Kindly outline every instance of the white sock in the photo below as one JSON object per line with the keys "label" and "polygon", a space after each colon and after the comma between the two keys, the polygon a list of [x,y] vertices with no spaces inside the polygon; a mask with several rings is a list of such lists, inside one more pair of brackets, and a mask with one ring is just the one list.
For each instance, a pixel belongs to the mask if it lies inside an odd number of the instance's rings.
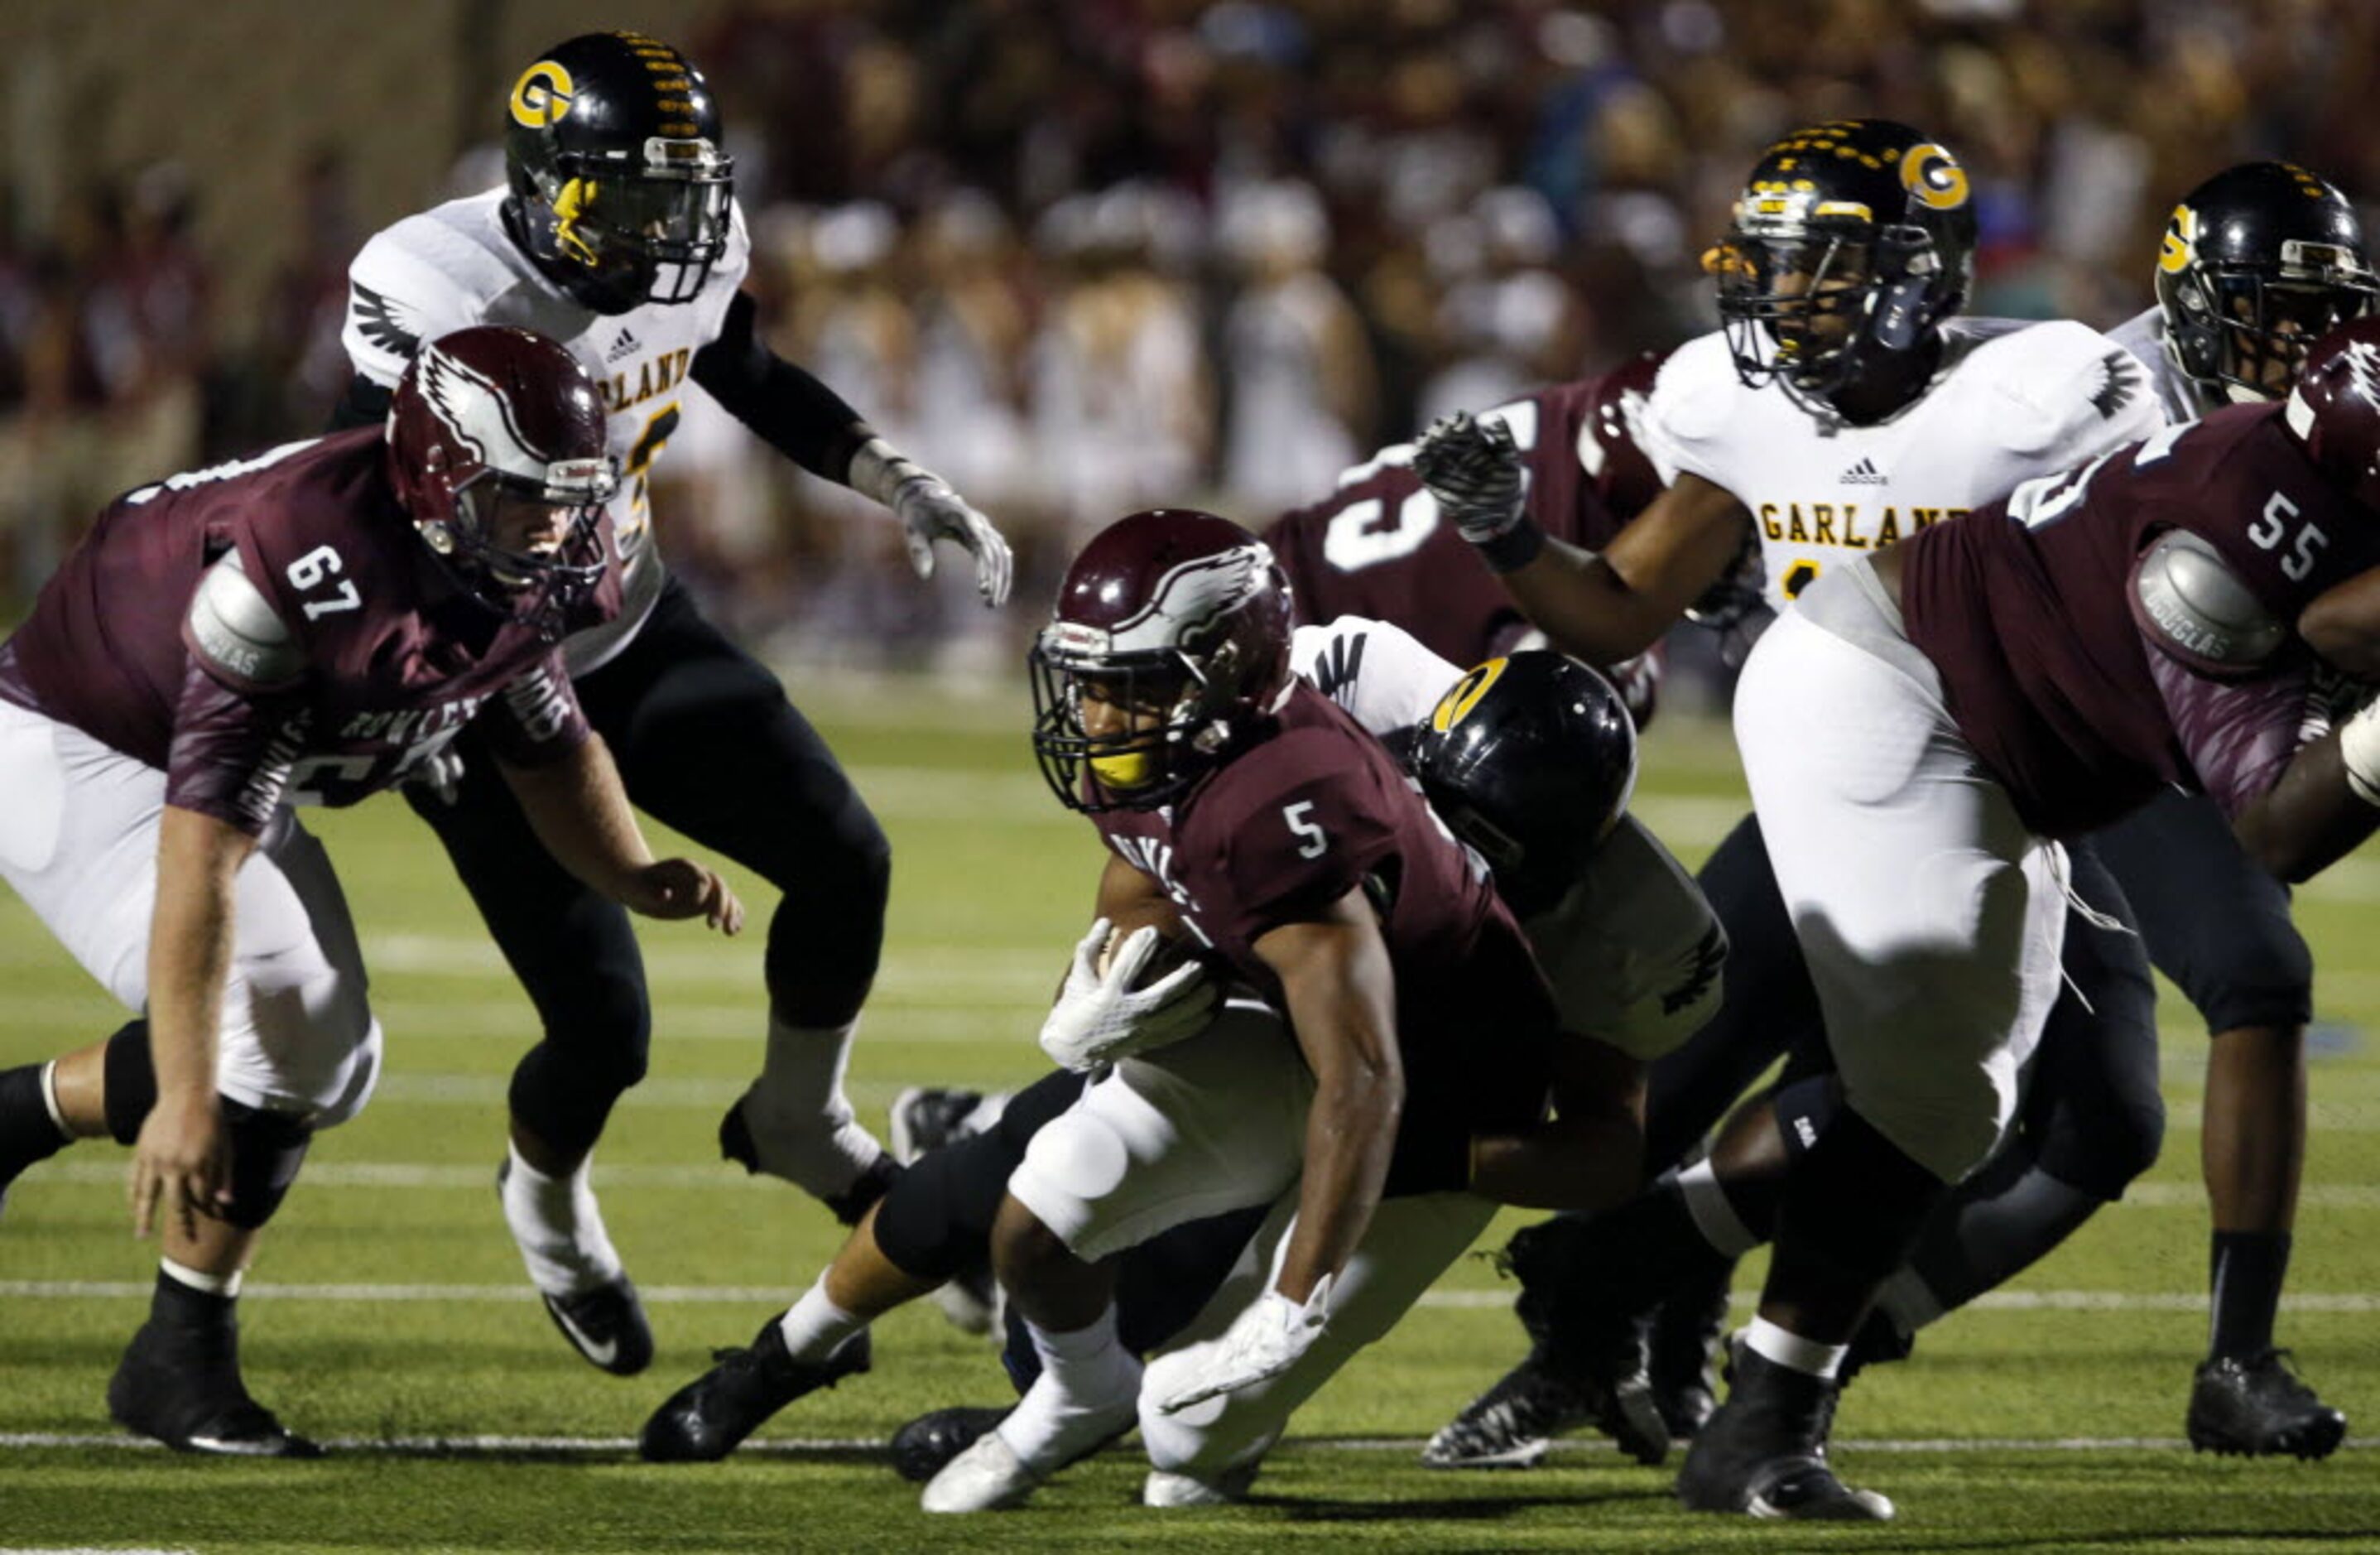
{"label": "white sock", "polygon": [[1755,1315],[1746,1330],[1746,1347],[1775,1364],[1828,1380],[1835,1378],[1849,1349],[1849,1344],[1828,1344],[1800,1337]]}
{"label": "white sock", "polygon": [[840,1197],[884,1153],[881,1145],[857,1122],[844,1087],[856,1020],[828,1028],[794,1026],[771,1014],[762,1072],[740,1102],[745,1123],[750,1131],[762,1169],[823,1198]]}
{"label": "white sock", "polygon": [[506,1219],[534,1286],[549,1295],[577,1295],[619,1277],[624,1265],[608,1236],[589,1180],[589,1157],[567,1176],[550,1176],[528,1163],[515,1146],[508,1148],[509,1170],[501,1194]]}
{"label": "white sock", "polygon": [[783,1342],[794,1359],[808,1362],[822,1362],[845,1340],[868,1326],[866,1320],[836,1306],[826,1294],[828,1276],[822,1272],[813,1286],[779,1319]]}
{"label": "white sock", "polygon": [[237,1297],[244,1279],[244,1270],[236,1270],[226,1275],[218,1275],[192,1269],[169,1258],[160,1257],[161,1271],[177,1283],[206,1294],[228,1299]]}
{"label": "white sock", "polygon": [[46,1112],[58,1131],[71,1141],[77,1137],[76,1131],[70,1127],[61,1109],[56,1096],[55,1082],[57,1061],[54,1060],[42,1064],[40,1073],[40,1087]]}
{"label": "white sock", "polygon": [[1946,1312],[1941,1301],[1914,1269],[1905,1265],[1888,1277],[1877,1294],[1876,1306],[1904,1338],[1941,1318]]}
{"label": "white sock", "polygon": [[1761,1240],[1743,1224],[1717,1178],[1707,1157],[1677,1172],[1676,1178],[1689,1213],[1699,1232],[1714,1250],[1731,1258],[1740,1258],[1758,1245]]}
{"label": "white sock", "polygon": [[1042,1372],[997,1430],[1026,1466],[1040,1473],[1050,1473],[1134,1421],[1141,1376],[1141,1363],[1121,1345],[1117,1334],[1115,1308],[1111,1303],[1089,1327],[1068,1332],[1049,1332],[1027,1321],[1027,1330],[1042,1363]]}

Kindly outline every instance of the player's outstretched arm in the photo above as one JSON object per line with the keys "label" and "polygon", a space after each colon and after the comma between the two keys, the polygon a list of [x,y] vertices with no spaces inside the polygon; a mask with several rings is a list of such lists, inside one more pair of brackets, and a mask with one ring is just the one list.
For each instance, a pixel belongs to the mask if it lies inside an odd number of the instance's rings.
{"label": "player's outstretched arm", "polygon": [[220,1015],[234,940],[236,876],[256,844],[252,835],[216,817],[168,804],[162,818],[148,962],[149,1020],[158,1097],[137,1139],[128,1184],[135,1233],[145,1236],[159,1218],[194,1240],[198,1216],[213,1214],[230,1197],[228,1145],[217,1104],[216,1068]]}
{"label": "player's outstretched arm", "polygon": [[1404,1099],[1404,1080],[1396,1038],[1393,970],[1374,911],[1360,887],[1350,891],[1314,919],[1281,925],[1258,938],[1253,949],[1279,978],[1293,1031],[1317,1081],[1308,1118],[1298,1216],[1275,1290],[1292,1303],[1305,1304],[1325,1280],[1341,1270],[1362,1236],[1381,1197]]}
{"label": "player's outstretched arm", "polygon": [[733,892],[713,869],[684,857],[655,861],[640,831],[604,742],[591,732],[565,755],[542,765],[524,766],[499,759],[498,765],[541,844],[565,868],[596,892],[645,916],[671,919],[700,917],[712,928],[732,935],[741,929],[744,909]]}
{"label": "player's outstretched arm", "polygon": [[897,452],[823,382],[772,351],[759,334],[756,305],[748,294],[737,293],[723,318],[721,334],[695,356],[690,371],[695,381],[760,437],[811,473],[846,485],[892,511],[905,526],[912,564],[921,577],[932,576],[935,541],[955,541],[974,558],[978,591],[988,607],[1005,602],[1013,579],[1013,558],[1008,544],[990,520],[940,478]]}
{"label": "player's outstretched arm", "polygon": [[1732,565],[1750,517],[1734,495],[1698,476],[1684,474],[1597,553],[1547,535],[1527,512],[1522,460],[1505,428],[1459,413],[1434,425],[1415,448],[1415,471],[1535,625],[1563,650],[1597,664],[1610,664],[1645,651]]}

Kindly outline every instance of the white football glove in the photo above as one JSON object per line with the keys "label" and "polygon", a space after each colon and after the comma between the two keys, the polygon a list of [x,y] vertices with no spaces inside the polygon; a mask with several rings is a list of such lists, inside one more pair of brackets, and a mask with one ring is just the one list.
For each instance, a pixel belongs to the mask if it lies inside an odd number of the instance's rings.
{"label": "white football glove", "polygon": [[1212,1398],[1256,1385],[1291,1368],[1324,1331],[1333,1276],[1325,1275],[1302,1305],[1271,1288],[1237,1317],[1221,1339],[1190,1367],[1186,1379],[1157,1404],[1160,1414],[1173,1415]]}
{"label": "white football glove", "polygon": [[1112,934],[1110,920],[1099,918],[1078,945],[1062,990],[1040,1031],[1039,1043],[1050,1058],[1070,1071],[1086,1072],[1120,1058],[1168,1045],[1202,1031],[1212,1019],[1220,992],[1200,964],[1192,960],[1145,989],[1135,990],[1132,983],[1160,944],[1156,928],[1145,927],[1125,937],[1103,967],[1099,959]]}
{"label": "white football glove", "polygon": [[1464,410],[1438,419],[1420,440],[1412,461],[1415,473],[1466,541],[1483,546],[1511,531],[1523,517],[1526,487],[1524,468],[1511,431],[1501,421],[1479,420]]}
{"label": "white football glove", "polygon": [[1013,557],[1009,545],[991,522],[940,478],[920,472],[907,477],[894,491],[891,505],[906,530],[906,544],[913,566],[921,578],[930,578],[936,566],[932,542],[938,540],[955,541],[975,558],[977,588],[987,606],[999,606],[1008,598],[1013,579]]}

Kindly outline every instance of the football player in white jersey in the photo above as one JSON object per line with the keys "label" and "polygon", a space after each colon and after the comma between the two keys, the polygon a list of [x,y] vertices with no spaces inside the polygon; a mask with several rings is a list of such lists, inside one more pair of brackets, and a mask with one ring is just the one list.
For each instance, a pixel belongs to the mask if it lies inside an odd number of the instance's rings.
{"label": "football player in white jersey", "polygon": [[[1725,936],[1684,869],[1625,808],[1634,743],[1610,689],[1560,655],[1539,651],[1498,660],[1465,677],[1395,626],[1345,616],[1293,633],[1293,669],[1396,748],[1454,832],[1492,856],[1498,891],[1516,914],[1553,986],[1564,1026],[1645,1063],[1682,1043],[1718,1004]],[[1151,1367],[1140,1417],[1153,1468],[1145,1496],[1150,1505],[1181,1506],[1239,1499],[1296,1405],[1407,1309],[1491,1212],[1474,1194],[1427,1193],[1388,1200],[1332,1296],[1326,1335],[1281,1377],[1195,1411],[1168,1414],[1155,1406],[1172,1379],[1208,1358],[1269,1266],[1294,1198],[1191,1222],[1121,1255],[1117,1331],[1129,1351],[1172,1353]],[[915,1161],[800,1303],[666,1403],[644,1427],[642,1452],[656,1461],[716,1460],[793,1400],[866,1366],[865,1326],[984,1255],[1002,1188],[1033,1136],[1081,1093],[1081,1075],[1062,1070],[1012,1098],[996,1124]],[[895,1465],[911,1479],[928,1479],[1003,1415],[1002,1409],[952,1409],[916,1420],[895,1437]],[[1186,991],[1148,981],[1123,1000],[1140,1008],[1114,1021],[1125,1049],[1172,1026]],[[1013,1324],[1005,1360],[1020,1385],[1039,1369],[1032,1347]]]}
{"label": "football player in white jersey", "polygon": [[[1771,146],[1747,181],[1728,236],[1705,260],[1717,279],[1723,330],[1681,346],[1658,378],[1638,438],[1672,486],[1598,555],[1547,541],[1522,519],[1512,463],[1494,434],[1457,417],[1425,438],[1415,467],[1554,643],[1598,663],[1642,650],[1726,570],[1749,528],[1762,549],[1769,602],[1781,609],[1829,566],[2004,495],[2022,480],[2068,468],[2147,434],[2163,419],[2136,363],[2121,347],[2077,323],[1958,323],[1972,268],[1974,219],[1967,174],[1942,145],[1888,120],[1848,120],[1811,126]],[[1697,1437],[1679,1482],[1680,1499],[1694,1509],[1844,1519],[1890,1516],[1888,1500],[1842,1486],[1825,1459],[1838,1369],[1878,1282],[1898,1264],[1924,1214],[1995,1145],[2014,1107],[2016,1071],[2038,1037],[2050,989],[2015,1011],[1977,1016],[1960,1039],[1912,1056],[1878,1030],[1826,1033],[1844,1082],[1825,1129],[1780,1128],[1779,1147],[1794,1156],[1779,1197],[1728,1193],[1722,1160],[1680,1172],[1620,1214],[1645,1264],[1743,1250],[1775,1220],[1778,1243],[1767,1289],[1738,1361],[1734,1395]],[[2042,890],[2027,924],[2033,932],[2062,935],[2064,893]],[[1912,912],[1912,936],[1959,930]],[[1798,927],[1803,954],[1815,957],[1814,925]],[[1713,899],[1740,945],[1729,904]]]}
{"label": "football player in white jersey", "polygon": [[[505,112],[506,186],[409,216],[372,237],[353,262],[345,340],[357,371],[339,422],[375,420],[420,340],[471,323],[520,323],[565,343],[601,383],[623,482],[612,510],[627,601],[616,623],[565,642],[565,660],[638,806],[765,877],[783,893],[771,921],[764,966],[770,1003],[763,1072],[721,1125],[723,1154],[797,1184],[853,1221],[898,1169],[854,1113],[842,1085],[853,1027],[878,966],[890,865],[888,842],[830,751],[768,671],[713,627],[663,565],[651,526],[650,468],[681,419],[684,386],[698,385],[778,450],[811,472],[877,499],[903,523],[917,570],[929,574],[937,540],[969,552],[986,605],[1005,600],[1011,553],[995,528],[945,483],[893,449],[827,386],[764,346],[745,279],[750,249],[713,99],[702,75],[672,46],[630,31],[576,37],[540,55],[513,82]],[[587,1184],[587,1160],[615,1099],[643,1075],[651,1021],[638,950],[625,917],[551,867],[488,762],[468,758],[448,795],[414,794],[540,1013],[544,1037],[515,1072],[502,1205],[530,1274],[557,1326],[590,1363],[625,1376],[650,1360],[651,1333]]]}

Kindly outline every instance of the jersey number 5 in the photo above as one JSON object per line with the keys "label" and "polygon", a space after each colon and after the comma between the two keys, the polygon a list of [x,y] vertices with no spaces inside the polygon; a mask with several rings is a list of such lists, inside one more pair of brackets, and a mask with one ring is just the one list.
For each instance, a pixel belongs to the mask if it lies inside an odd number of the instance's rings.
{"label": "jersey number 5", "polygon": [[[2287,520],[2299,515],[2299,506],[2278,492],[2272,492],[2260,517],[2250,525],[2246,534],[2252,543],[2266,551],[2280,551],[2288,532]],[[2300,527],[2288,553],[2278,557],[2282,573],[2293,582],[2304,582],[2315,566],[2315,553],[2327,543],[2327,537],[2318,525],[2308,522]]]}
{"label": "jersey number 5", "polygon": [[1314,806],[1313,801],[1301,801],[1282,807],[1281,816],[1292,833],[1303,840],[1297,854],[1302,858],[1311,859],[1322,856],[1329,845],[1327,833],[1320,824],[1309,817]]}

